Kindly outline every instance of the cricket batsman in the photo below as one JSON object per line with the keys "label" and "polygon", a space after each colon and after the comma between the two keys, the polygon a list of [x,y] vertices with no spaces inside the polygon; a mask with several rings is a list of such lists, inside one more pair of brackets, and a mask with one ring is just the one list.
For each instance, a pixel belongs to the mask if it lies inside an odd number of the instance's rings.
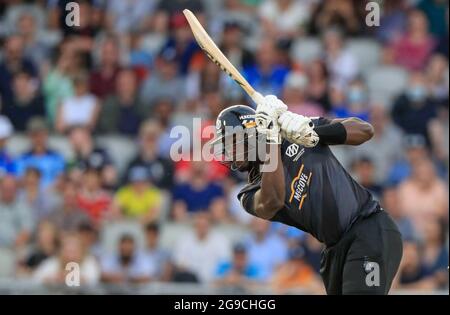
{"label": "cricket batsman", "polygon": [[[305,117],[288,111],[286,105],[274,95],[262,97],[256,110],[244,105],[235,105],[224,110],[218,115],[216,123],[216,137],[212,143],[221,145],[220,155],[231,157],[229,164],[231,168],[240,171],[248,171],[248,184],[239,192],[238,197],[244,209],[250,214],[263,219],[280,222],[295,227],[312,235],[325,245],[321,261],[321,273],[327,294],[388,294],[402,256],[402,240],[401,235],[395,223],[369,192],[352,178],[332,153],[329,146],[334,145],[360,145],[373,137],[373,126],[357,118],[333,119]],[[248,159],[252,150],[257,149],[250,145],[250,137],[238,133],[245,133],[253,129],[257,138],[265,140],[256,142],[260,146],[266,146],[266,150],[274,150],[275,154],[267,154],[266,159]],[[275,162],[270,159],[278,161],[270,171],[261,171],[261,164]],[[244,139],[245,145],[239,146],[236,139]],[[238,152],[238,147],[244,147],[244,152]]]}

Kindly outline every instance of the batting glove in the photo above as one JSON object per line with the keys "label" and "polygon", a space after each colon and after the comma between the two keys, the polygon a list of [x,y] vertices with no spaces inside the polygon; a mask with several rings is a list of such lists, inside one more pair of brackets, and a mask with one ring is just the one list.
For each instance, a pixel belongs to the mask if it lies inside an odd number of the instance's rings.
{"label": "batting glove", "polygon": [[256,121],[258,133],[265,135],[267,143],[280,144],[281,142],[280,127],[278,123],[278,120],[281,115],[287,111],[287,106],[280,100],[276,96],[272,95],[269,95],[264,97],[260,97],[256,111],[255,121]]}
{"label": "batting glove", "polygon": [[287,111],[280,116],[278,120],[280,127],[282,137],[291,142],[301,145],[305,147],[313,147],[317,145],[319,141],[319,137],[314,130],[314,125],[311,119],[307,117],[289,112]]}

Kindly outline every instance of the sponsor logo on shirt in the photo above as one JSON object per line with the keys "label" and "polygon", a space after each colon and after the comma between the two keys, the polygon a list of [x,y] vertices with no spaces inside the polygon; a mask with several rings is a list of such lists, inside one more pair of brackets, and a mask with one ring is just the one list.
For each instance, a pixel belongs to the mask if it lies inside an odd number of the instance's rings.
{"label": "sponsor logo on shirt", "polygon": [[307,196],[307,189],[309,186],[311,179],[312,175],[312,171],[308,173],[304,172],[304,164],[302,164],[296,177],[294,177],[291,183],[290,190],[291,188],[291,193],[289,201],[292,205],[295,199],[298,203],[298,209],[301,209],[303,205],[304,201]]}

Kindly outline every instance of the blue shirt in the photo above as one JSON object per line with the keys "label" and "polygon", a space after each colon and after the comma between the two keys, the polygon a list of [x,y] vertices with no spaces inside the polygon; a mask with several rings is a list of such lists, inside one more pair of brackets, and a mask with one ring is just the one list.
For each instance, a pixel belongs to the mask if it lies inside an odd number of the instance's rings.
{"label": "blue shirt", "polygon": [[14,173],[14,164],[12,160],[9,156],[4,150],[0,150],[0,175],[3,174],[10,174]]}
{"label": "blue shirt", "polygon": [[[249,279],[256,280],[259,278],[259,267],[253,264],[247,264],[241,274],[247,278]],[[234,268],[232,262],[223,262],[218,265],[218,267],[216,273],[216,277],[219,278],[223,278],[227,276]]]}
{"label": "blue shirt", "polygon": [[65,162],[63,157],[58,153],[50,150],[46,150],[48,151],[41,155],[36,155],[31,152],[26,153],[20,157],[15,161],[15,174],[21,178],[25,173],[28,168],[35,168],[39,170],[41,174],[41,184],[44,188],[54,182],[57,177],[64,172],[65,166]]}
{"label": "blue shirt", "polygon": [[185,202],[189,212],[193,212],[203,210],[208,210],[209,206],[216,198],[223,197],[224,193],[223,192],[222,187],[214,183],[210,183],[201,190],[195,190],[191,185],[187,184],[181,184],[174,187],[173,194],[174,201],[181,201]]}
{"label": "blue shirt", "polygon": [[244,69],[244,76],[253,87],[259,92],[264,95],[272,94],[280,97],[286,77],[289,73],[289,69],[283,66],[277,66],[272,69],[271,73],[267,74],[262,74],[257,66],[252,66]]}

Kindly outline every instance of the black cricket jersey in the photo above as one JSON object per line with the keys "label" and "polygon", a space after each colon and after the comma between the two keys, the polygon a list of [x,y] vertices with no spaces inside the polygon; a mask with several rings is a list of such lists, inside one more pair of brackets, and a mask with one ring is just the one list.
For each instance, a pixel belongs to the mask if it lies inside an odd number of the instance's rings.
{"label": "black cricket jersey", "polygon": [[[374,199],[370,192],[355,181],[348,173],[333,154],[328,145],[319,142],[315,148],[307,148],[284,140],[281,145],[281,156],[284,169],[286,192],[284,207],[271,220],[293,226],[311,234],[319,240],[329,246],[336,244],[344,234],[358,218],[366,217],[380,209],[378,202]],[[259,171],[259,165],[254,165],[249,172],[248,184],[239,192],[238,197],[245,210],[255,216],[253,198],[255,193],[260,189],[261,181],[261,175]],[[312,120],[316,126],[330,123],[329,119],[322,118]]]}

